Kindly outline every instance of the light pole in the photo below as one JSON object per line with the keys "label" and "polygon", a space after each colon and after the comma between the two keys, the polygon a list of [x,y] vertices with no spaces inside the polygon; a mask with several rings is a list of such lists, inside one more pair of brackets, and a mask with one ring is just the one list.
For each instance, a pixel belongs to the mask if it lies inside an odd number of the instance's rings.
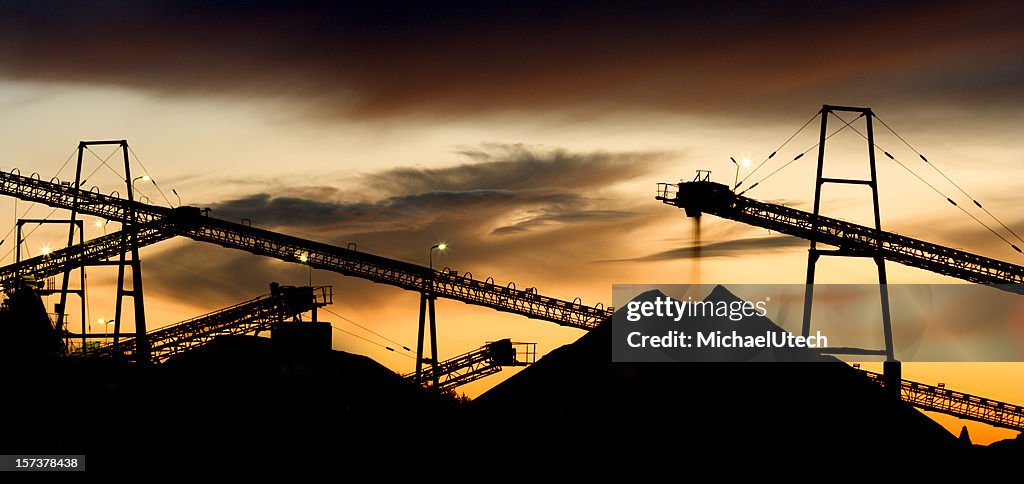
{"label": "light pole", "polygon": [[142,176],[136,177],[132,179],[131,184],[133,199],[141,201],[135,194],[137,190],[135,186],[135,182],[139,180],[148,181],[153,181],[149,175],[144,175]]}
{"label": "light pole", "polygon": [[447,244],[443,242],[438,244],[433,245],[430,249],[428,259],[429,263],[429,267],[433,272],[432,263],[432,256],[435,249],[442,251],[446,250]]}
{"label": "light pole", "polygon": [[312,266],[308,264],[309,260],[309,256],[307,252],[302,252],[298,257],[300,262],[307,265],[309,273],[309,287],[312,287],[312,281],[311,283],[312,278],[311,274]]}
{"label": "light pole", "polygon": [[148,175],[142,175],[144,176],[135,177],[131,182],[133,190],[135,189],[135,182],[141,179],[141,180],[146,181],[151,181],[151,177]]}
{"label": "light pole", "polygon": [[176,189],[172,188],[172,193],[176,196],[178,204],[177,206],[180,207],[181,205],[181,199],[180,195],[176,192]]}
{"label": "light pole", "polygon": [[738,186],[739,182],[738,179],[738,175],[742,166],[744,168],[748,167],[750,163],[749,159],[745,158],[740,162],[738,162],[732,157],[729,158],[736,167],[733,189],[734,191]]}
{"label": "light pole", "polygon": [[113,320],[106,320],[103,318],[99,318],[98,321],[100,324],[104,325],[105,331],[107,333],[108,339],[111,332],[112,331],[108,328],[115,323],[114,322]]}

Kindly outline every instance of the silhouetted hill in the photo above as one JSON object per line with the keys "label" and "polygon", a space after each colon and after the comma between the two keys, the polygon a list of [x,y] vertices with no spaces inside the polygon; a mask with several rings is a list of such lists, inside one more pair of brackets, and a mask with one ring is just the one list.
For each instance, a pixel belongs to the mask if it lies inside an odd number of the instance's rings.
{"label": "silhouetted hill", "polygon": [[47,310],[40,296],[30,284],[19,283],[14,289],[7,291],[0,307],[0,347],[0,362],[9,361],[25,364],[34,364],[54,359],[62,353],[63,345],[59,335],[47,314]]}
{"label": "silhouetted hill", "polygon": [[[707,334],[718,332],[723,335],[737,334],[763,337],[767,335],[784,336],[790,334],[768,318],[755,313],[733,319],[727,316],[702,311],[701,314],[688,314],[678,319],[676,315],[655,315],[644,317],[639,321],[631,322],[622,317],[618,319],[622,324],[613,326],[612,337],[617,341],[625,341],[629,333],[634,331],[649,335],[664,335],[672,331],[684,331],[691,336],[698,333]],[[808,348],[780,347],[759,348],[753,347],[721,347],[695,346],[692,339],[690,348],[665,348],[632,350],[667,361],[686,361],[703,362],[724,361],[733,362],[776,361],[780,362],[797,361],[840,361],[833,357],[820,354],[817,350]],[[703,301],[723,309],[745,302],[721,286],[716,286]],[[636,296],[632,301],[640,303],[672,299],[657,290],[651,290]]]}
{"label": "silhouetted hill", "polygon": [[[655,442],[686,440],[692,455],[712,454],[724,451],[755,452],[760,455],[794,456],[800,453],[867,452],[908,449],[923,452],[956,447],[956,438],[942,427],[908,405],[892,399],[856,371],[843,363],[612,363],[612,328],[608,321],[571,344],[559,348],[476,399],[472,405],[483,420],[503,416],[509,428],[531,427],[540,453],[569,441],[602,444],[586,447],[591,456],[611,457],[616,453],[670,454],[676,451],[659,447]],[[744,335],[766,330],[765,321],[755,320],[751,327],[735,327]],[[736,297],[721,289],[711,295],[716,298]],[[661,293],[645,293],[637,299],[648,300]]]}
{"label": "silhouetted hill", "polygon": [[[965,448],[946,430],[909,406],[892,399],[856,371],[842,363],[612,363],[610,325],[604,324],[492,389],[469,405],[424,391],[369,358],[337,351],[293,352],[269,339],[243,336],[219,337],[203,348],[175,357],[161,367],[142,369],[109,360],[48,359],[24,365],[10,360],[0,370],[2,380],[0,454],[86,454],[89,470],[153,473],[227,471],[355,474],[397,478],[434,468],[443,474],[479,469],[495,473],[536,473],[544,463],[579,474],[604,473],[611,470],[695,466],[708,462],[736,461],[727,471],[766,472],[747,463],[760,458],[785,458],[793,464],[808,456],[828,455],[831,460],[869,466],[865,459],[933,460],[939,450],[962,456]],[[746,331],[772,330],[774,323],[753,319]],[[993,445],[1019,454],[1021,439]],[[713,297],[730,298],[728,291],[719,290]]]}
{"label": "silhouetted hill", "polygon": [[440,423],[456,420],[459,407],[454,401],[422,390],[367,357],[336,351],[302,354],[281,354],[270,339],[247,336],[221,336],[204,347],[172,358],[166,365],[143,370],[111,361],[74,360],[18,369],[4,368],[5,394],[19,397],[0,399],[0,413],[7,422],[0,437],[0,453],[86,453],[88,469],[125,472],[135,469],[195,471],[225,469],[256,471],[291,469],[300,464],[307,470],[333,468],[340,458],[354,469],[370,466],[367,456],[378,458],[391,452],[398,436],[435,432]]}
{"label": "silhouetted hill", "polygon": [[1009,451],[1015,452],[1017,456],[1021,455],[1024,451],[1024,433],[1019,433],[1016,438],[1002,440],[991,443],[988,447],[994,449]]}

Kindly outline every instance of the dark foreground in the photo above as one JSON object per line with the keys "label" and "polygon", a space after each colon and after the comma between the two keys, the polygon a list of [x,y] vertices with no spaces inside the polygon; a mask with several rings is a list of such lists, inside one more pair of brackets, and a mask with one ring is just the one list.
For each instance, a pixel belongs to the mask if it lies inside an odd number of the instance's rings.
{"label": "dark foreground", "polygon": [[319,470],[363,469],[380,472],[382,463],[412,470],[424,465],[444,468],[574,462],[590,472],[708,457],[738,459],[825,457],[831,461],[855,463],[867,456],[892,456],[901,461],[933,462],[936,455],[965,460],[1024,455],[1021,439],[984,447],[962,445],[954,436],[916,410],[890,398],[856,372],[842,364],[817,363],[781,364],[611,364],[607,328],[600,328],[554,353],[470,403],[422,391],[368,358],[340,352],[300,353],[281,351],[268,338],[226,337],[160,367],[142,370],[108,361],[7,362],[4,366],[3,429],[0,454],[51,453],[86,454],[88,471]]}

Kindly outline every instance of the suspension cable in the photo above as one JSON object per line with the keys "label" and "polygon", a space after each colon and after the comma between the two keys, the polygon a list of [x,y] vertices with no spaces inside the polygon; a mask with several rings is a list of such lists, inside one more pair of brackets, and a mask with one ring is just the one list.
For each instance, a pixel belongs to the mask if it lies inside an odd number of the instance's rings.
{"label": "suspension cable", "polygon": [[[885,156],[893,161],[903,168],[939,195],[947,200],[952,205],[968,216],[1008,245],[1018,253],[1024,253],[1021,249],[1001,234],[985,223],[976,216],[968,211],[932,184],[927,181],[911,169],[905,164],[901,162],[893,155],[884,149],[876,143],[872,146],[883,152]],[[854,127],[850,128],[863,138],[870,141],[867,136]],[[842,117],[836,114],[837,117],[842,120]]]}
{"label": "suspension cable", "polygon": [[[96,166],[81,182],[83,183],[94,175],[101,167],[105,166],[109,169],[114,170],[105,162],[117,152],[116,148],[106,159],[102,159],[86,147],[86,149],[101,161],[101,165]],[[42,226],[41,222],[34,227],[22,237],[22,241],[26,240],[31,235]],[[48,221],[59,208],[53,208],[43,219]],[[25,211],[21,218],[24,218],[36,203],[34,201]],[[10,255],[17,247],[10,249],[1,257],[4,259]],[[14,229],[13,228],[8,233],[8,237]],[[6,235],[4,239],[6,241]]]}
{"label": "suspension cable", "polygon": [[[120,173],[110,166],[107,162],[113,155],[117,153],[118,149],[116,148],[108,155],[104,158],[102,158],[98,155],[88,146],[86,146],[85,149],[100,161],[101,165],[107,168],[119,178],[123,177]],[[91,175],[85,179],[80,182],[83,183],[91,177]]]}
{"label": "suspension cable", "polygon": [[150,180],[167,203],[169,207],[173,208],[173,205],[157,183],[155,178],[150,174],[148,170],[144,165],[139,157],[130,146],[128,148],[129,152],[138,164],[142,169],[145,174],[150,177]]}
{"label": "suspension cable", "polygon": [[[138,156],[137,156],[129,145],[128,150],[129,154],[132,156],[142,169],[144,173],[150,180],[164,199],[168,206],[173,208],[173,206],[159,186],[142,163]],[[100,160],[101,165],[106,167],[118,177],[121,179],[122,175],[109,165],[107,162],[111,157],[119,151],[116,147],[106,158],[101,158],[87,146],[86,149],[98,159]],[[97,170],[93,170],[81,183],[85,183]],[[126,183],[133,183],[134,180],[128,180],[124,176]]]}
{"label": "suspension cable", "polygon": [[[15,198],[15,225],[10,228],[0,241],[1,246],[6,240],[15,230],[18,217],[17,204],[17,198]],[[76,149],[71,151],[71,152],[65,161],[57,171],[55,176],[59,175],[74,157],[77,152],[77,147]],[[20,218],[24,218],[28,213],[36,204],[36,202],[31,202],[28,207]],[[8,251],[9,252],[2,257],[5,258],[12,252]]]}
{"label": "suspension cable", "polygon": [[812,122],[818,117],[817,113],[811,116],[805,123],[784,142],[779,147],[774,150],[741,180],[737,184],[734,190],[740,186],[764,165],[770,160]]}
{"label": "suspension cable", "polygon": [[953,186],[965,196],[973,202],[973,204],[983,211],[999,224],[1019,241],[1024,242],[1024,239],[986,208],[976,199],[967,192],[940,169],[930,161],[904,138],[886,123],[876,115],[875,118],[904,144],[916,154],[920,157],[920,159],[930,166]]}
{"label": "suspension cable", "polygon": [[[801,158],[809,152],[819,146],[820,142],[818,142],[808,148],[783,165],[738,194],[740,197],[756,187],[760,184]],[[857,118],[848,122],[837,116],[840,120],[844,122],[844,125],[825,137],[826,141],[834,136],[846,128],[852,128],[851,123],[857,119]]]}
{"label": "suspension cable", "polygon": [[63,170],[70,162],[74,157],[78,150],[76,149],[72,150],[67,158],[58,169],[55,176],[59,176],[59,175]]}
{"label": "suspension cable", "polygon": [[[30,236],[44,224],[38,223],[30,230],[22,236],[22,240],[18,242],[15,247],[8,249],[0,259],[5,259],[17,249],[17,245],[27,240],[29,236]],[[42,219],[48,220],[58,209],[54,208]],[[31,258],[31,254],[26,244],[26,254]],[[28,214],[28,210],[20,217],[23,218]],[[17,219],[15,222],[15,228],[17,224]]]}

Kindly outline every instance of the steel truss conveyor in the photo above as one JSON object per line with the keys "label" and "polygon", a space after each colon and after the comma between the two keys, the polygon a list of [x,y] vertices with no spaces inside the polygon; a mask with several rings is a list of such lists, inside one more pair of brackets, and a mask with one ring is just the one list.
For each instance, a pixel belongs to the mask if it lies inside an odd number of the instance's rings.
{"label": "steel truss conveyor", "polygon": [[1024,267],[1018,265],[873,228],[803,211],[780,205],[762,202],[737,195],[725,185],[708,181],[700,180],[675,184],[659,183],[656,198],[666,204],[685,209],[688,216],[697,216],[704,213],[837,247],[837,254],[869,257],[880,256],[887,260],[976,283],[993,285],[1006,291],[1024,294]]}
{"label": "steel truss conveyor", "polygon": [[[431,377],[426,379],[422,382],[425,386],[439,390],[451,389],[471,382],[501,371],[502,367],[511,366],[526,366],[533,363],[536,355],[536,343],[512,342],[509,338],[497,341],[490,342],[479,348],[423,368],[423,374]],[[415,381],[416,374],[412,373],[404,377],[408,380]],[[438,383],[436,387],[432,384],[435,379]]]}
{"label": "steel truss conveyor", "polygon": [[[70,185],[47,181],[14,173],[0,172],[0,194],[63,209],[75,209],[81,214],[95,216],[122,223],[127,222],[134,211],[140,246],[179,236],[266,256],[415,291],[428,291],[435,297],[441,297],[581,329],[591,329],[610,317],[613,309],[544,296],[533,290],[495,284],[490,279],[482,280],[362,252],[353,249],[313,241],[206,216],[196,207],[167,208],[127,200],[93,191],[80,190]],[[66,268],[84,265],[87,260],[113,256],[120,236],[115,233],[79,246],[74,246],[23,262],[17,267],[9,266],[1,271],[7,278],[38,271],[36,275],[58,273]]]}
{"label": "steel truss conveyor", "polygon": [[[332,294],[330,286],[307,287],[285,287],[277,287],[272,293],[147,333],[150,348],[150,361],[157,364],[162,363],[172,356],[205,345],[214,338],[221,335],[254,334],[270,330],[273,323],[281,322],[332,303]],[[128,338],[115,344],[108,344],[86,353],[86,356],[109,357],[123,357],[134,362],[136,358],[137,338]]]}
{"label": "steel truss conveyor", "polygon": [[[920,409],[943,413],[966,419],[985,423],[994,426],[1024,432],[1024,407],[956,391],[940,386],[934,386],[907,380],[901,380],[900,391],[900,399]],[[882,374],[861,370],[873,382],[884,386]]]}

